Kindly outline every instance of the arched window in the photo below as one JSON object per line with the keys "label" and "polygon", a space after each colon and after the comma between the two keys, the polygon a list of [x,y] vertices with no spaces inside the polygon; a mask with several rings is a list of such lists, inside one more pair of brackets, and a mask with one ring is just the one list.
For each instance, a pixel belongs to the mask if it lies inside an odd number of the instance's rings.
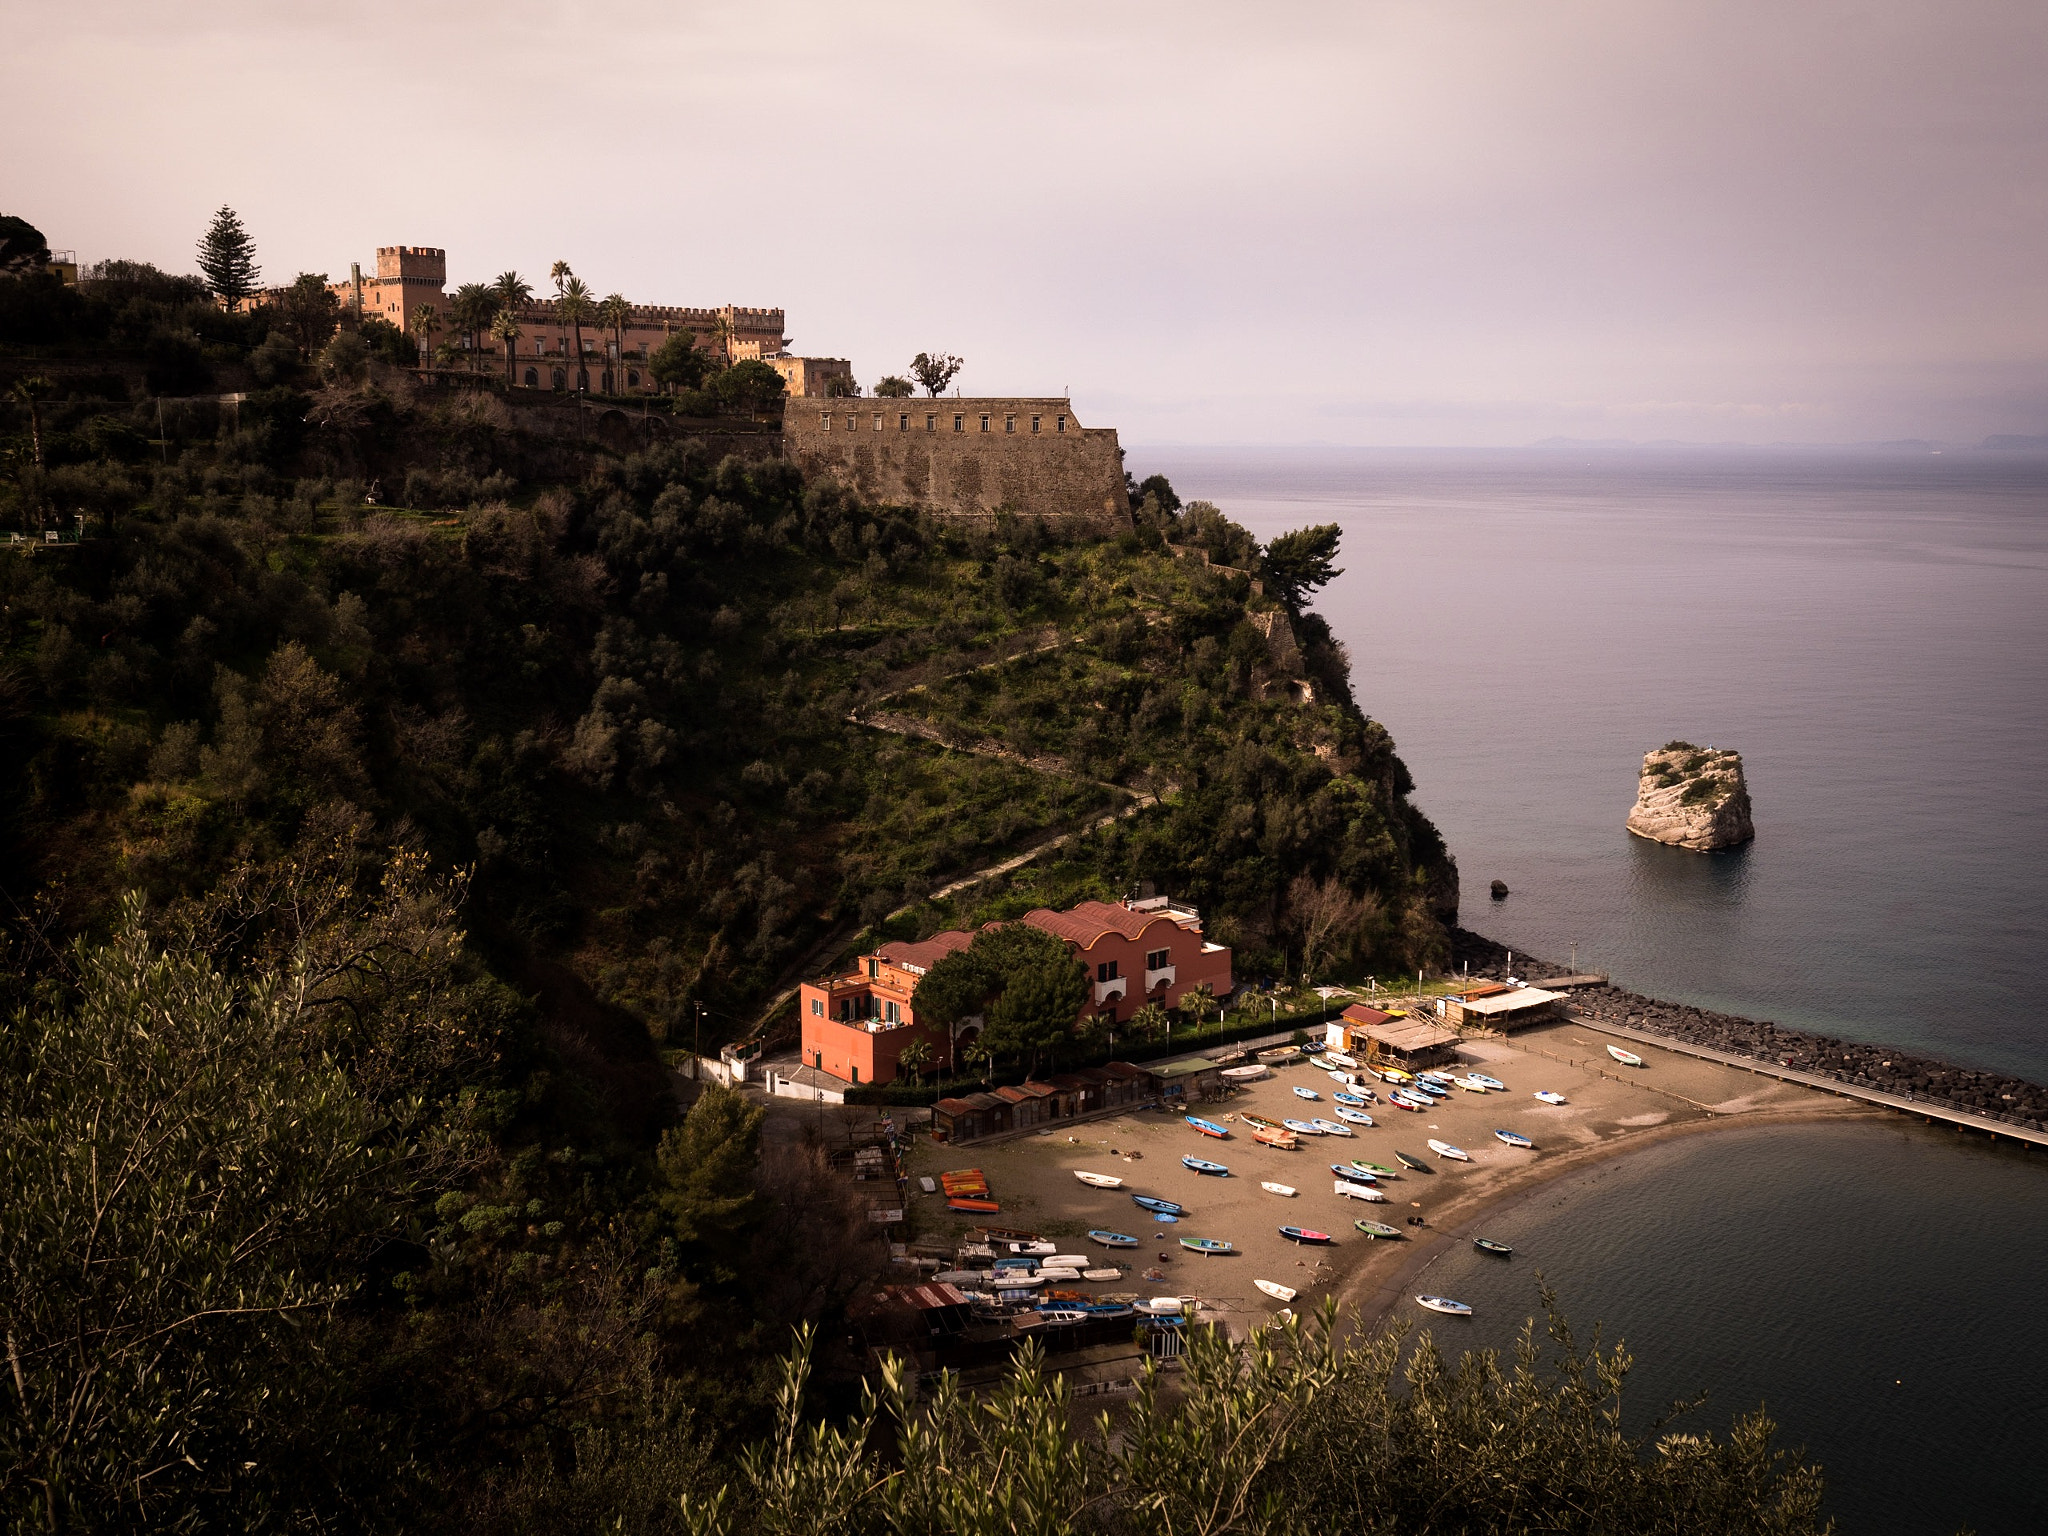
{"label": "arched window", "polygon": [[530,367],[525,370],[524,377],[524,383],[526,387],[538,387],[538,370]]}
{"label": "arched window", "polygon": [[629,387],[636,388],[640,385],[640,376],[637,370],[627,370],[627,382]]}
{"label": "arched window", "polygon": [[562,368],[551,369],[551,386],[556,390],[564,390],[567,384],[566,373]]}

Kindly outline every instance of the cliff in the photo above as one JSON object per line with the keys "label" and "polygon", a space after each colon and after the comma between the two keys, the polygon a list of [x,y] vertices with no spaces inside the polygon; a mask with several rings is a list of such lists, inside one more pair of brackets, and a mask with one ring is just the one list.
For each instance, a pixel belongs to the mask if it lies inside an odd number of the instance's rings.
{"label": "cliff", "polygon": [[1626,821],[1627,831],[1654,841],[1700,851],[1711,851],[1743,844],[1755,837],[1750,802],[1740,754],[1674,741],[1644,756],[1637,800]]}

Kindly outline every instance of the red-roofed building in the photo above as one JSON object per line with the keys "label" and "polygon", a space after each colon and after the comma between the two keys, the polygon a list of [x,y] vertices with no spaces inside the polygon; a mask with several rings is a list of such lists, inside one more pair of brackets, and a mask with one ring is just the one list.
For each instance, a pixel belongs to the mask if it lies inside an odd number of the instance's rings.
{"label": "red-roofed building", "polygon": [[[800,985],[799,1000],[803,1064],[851,1083],[886,1082],[899,1077],[902,1053],[915,1040],[927,1040],[932,1050],[927,1072],[949,1070],[956,1046],[963,1047],[978,1034],[978,1022],[963,1022],[951,1030],[917,1019],[913,1000],[918,983],[944,955],[968,947],[974,935],[956,929],[919,942],[892,942],[861,958],[853,972]],[[1061,913],[1038,908],[1020,920],[1067,941],[1087,967],[1092,989],[1078,1020],[1100,1016],[1121,1023],[1148,1001],[1173,1006],[1184,993],[1206,983],[1218,999],[1233,991],[1230,949],[1203,940],[1199,912],[1159,897],[1119,903],[1088,901]]]}

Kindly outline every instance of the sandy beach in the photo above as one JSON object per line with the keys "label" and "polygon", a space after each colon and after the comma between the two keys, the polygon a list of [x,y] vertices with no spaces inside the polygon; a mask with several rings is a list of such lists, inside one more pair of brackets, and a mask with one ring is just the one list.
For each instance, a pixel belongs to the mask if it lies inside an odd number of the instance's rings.
{"label": "sandy beach", "polygon": [[[1306,1062],[1280,1071],[1228,1100],[1193,1110],[1232,1131],[1227,1141],[1199,1134],[1178,1112],[1140,1111],[958,1148],[919,1142],[913,1157],[913,1176],[964,1167],[982,1168],[1003,1208],[999,1216],[973,1217],[949,1212],[942,1197],[912,1196],[913,1221],[919,1240],[943,1239],[984,1222],[1074,1241],[1060,1246],[1111,1256],[1085,1241],[1087,1229],[1104,1228],[1140,1237],[1141,1247],[1115,1255],[1132,1269],[1125,1281],[1077,1287],[1200,1296],[1203,1317],[1241,1334],[1281,1307],[1253,1284],[1263,1278],[1297,1289],[1296,1311],[1334,1295],[1362,1325],[1401,1307],[1422,1316],[1411,1300],[1435,1258],[1483,1233],[1486,1217],[1553,1178],[1679,1135],[1708,1134],[1722,1126],[1881,1114],[1847,1100],[1629,1041],[1647,1065],[1630,1069],[1608,1058],[1605,1046],[1619,1038],[1576,1019],[1460,1045],[1458,1067],[1477,1069],[1507,1084],[1507,1092],[1455,1093],[1428,1113],[1405,1111],[1386,1103],[1385,1085],[1374,1083],[1373,1127],[1353,1126],[1354,1136],[1302,1137],[1298,1151],[1256,1144],[1238,1116],[1333,1119],[1331,1093],[1343,1086]],[[1330,1165],[1357,1157],[1397,1168],[1396,1149],[1421,1158],[1431,1170],[1379,1181],[1388,1202],[1369,1204],[1336,1195]],[[1171,1225],[1156,1223],[1129,1198],[1135,1192],[1187,1205],[1192,1214]],[[1228,1239],[1235,1252],[1207,1259],[1177,1246],[1180,1236]],[[1328,1246],[1299,1246],[1278,1234],[1283,1224],[1329,1232]],[[1361,1217],[1387,1222],[1408,1234],[1400,1240],[1371,1239],[1352,1226]],[[1093,1189],[1073,1177],[1077,1168],[1121,1177],[1119,1190]],[[1185,1154],[1227,1165],[1228,1177],[1200,1174],[1181,1165]],[[1492,1135],[1497,1127],[1520,1132],[1536,1142],[1534,1150],[1513,1149]],[[1431,1137],[1460,1147],[1472,1160],[1461,1163],[1430,1151]],[[1261,1181],[1281,1182],[1300,1191],[1293,1199],[1267,1192]],[[1532,1097],[1538,1089],[1561,1093],[1570,1102],[1554,1107]],[[1313,1105],[1292,1092],[1298,1084],[1321,1096]],[[1148,1267],[1165,1271],[1164,1281],[1137,1278]]]}

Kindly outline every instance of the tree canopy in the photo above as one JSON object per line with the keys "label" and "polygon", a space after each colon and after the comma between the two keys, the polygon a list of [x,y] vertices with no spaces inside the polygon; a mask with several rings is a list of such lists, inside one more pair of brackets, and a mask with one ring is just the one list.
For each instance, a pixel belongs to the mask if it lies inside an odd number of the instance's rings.
{"label": "tree canopy", "polygon": [[50,262],[50,251],[43,233],[26,220],[14,215],[0,215],[0,275],[12,276],[40,270]]}
{"label": "tree canopy", "polygon": [[914,395],[914,388],[909,381],[898,376],[890,375],[884,377],[875,385],[874,393],[878,398],[906,398]]}
{"label": "tree canopy", "polygon": [[920,351],[913,360],[911,366],[912,375],[932,398],[941,395],[964,365],[962,358],[943,352],[926,353]]}
{"label": "tree canopy", "polygon": [[255,245],[233,209],[223,204],[198,244],[197,261],[212,292],[228,307],[256,292],[260,281],[260,273],[255,256]]}
{"label": "tree canopy", "polygon": [[1272,539],[1262,559],[1261,570],[1270,594],[1285,604],[1292,613],[1300,614],[1311,595],[1343,572],[1333,565],[1342,531],[1339,525],[1327,524],[1294,530]]}
{"label": "tree canopy", "polygon": [[648,361],[648,370],[657,381],[670,390],[694,389],[700,386],[714,365],[712,357],[696,345],[694,335],[686,330],[670,334],[651,354]]}

